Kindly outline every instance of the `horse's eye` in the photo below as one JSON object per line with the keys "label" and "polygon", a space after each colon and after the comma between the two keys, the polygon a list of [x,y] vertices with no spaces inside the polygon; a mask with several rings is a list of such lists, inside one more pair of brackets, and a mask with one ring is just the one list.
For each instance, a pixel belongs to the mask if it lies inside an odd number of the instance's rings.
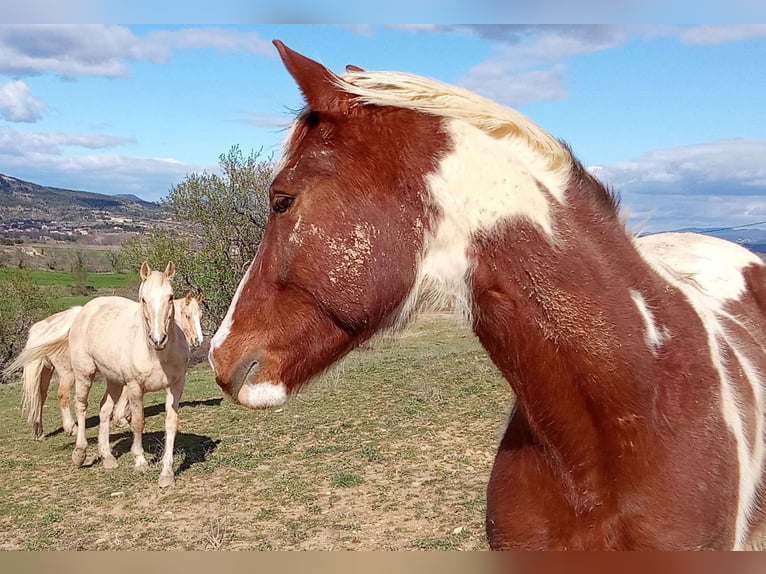
{"label": "horse's eye", "polygon": [[273,211],[277,213],[283,213],[287,211],[293,203],[295,198],[292,196],[282,193],[276,193],[273,198],[271,206]]}

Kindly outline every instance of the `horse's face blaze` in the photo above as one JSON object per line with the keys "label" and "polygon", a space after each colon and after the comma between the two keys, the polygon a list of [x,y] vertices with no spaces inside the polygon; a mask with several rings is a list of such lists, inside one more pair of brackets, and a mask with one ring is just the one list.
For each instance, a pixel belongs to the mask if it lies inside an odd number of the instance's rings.
{"label": "horse's face blaze", "polygon": [[139,291],[139,299],[149,342],[156,350],[163,350],[169,339],[169,331],[173,325],[174,313],[173,290],[167,273],[149,269],[147,274],[142,267],[142,281]]}

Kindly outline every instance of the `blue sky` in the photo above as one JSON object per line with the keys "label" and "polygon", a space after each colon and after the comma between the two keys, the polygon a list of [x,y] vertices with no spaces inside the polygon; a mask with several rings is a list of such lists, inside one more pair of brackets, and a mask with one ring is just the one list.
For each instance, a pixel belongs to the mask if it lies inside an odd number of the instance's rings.
{"label": "blue sky", "polygon": [[300,95],[270,42],[273,37],[340,73],[348,62],[370,69],[405,70],[460,85],[519,109],[557,137],[567,141],[584,164],[620,192],[632,226],[653,230],[746,225],[766,220],[766,26],[744,25],[575,25],[407,26],[357,25],[147,26],[93,25],[44,26],[23,24],[0,27],[0,173],[48,185],[108,193],[130,193],[155,201],[192,171],[217,171],[217,157],[234,145],[279,156],[286,126],[301,103]]}

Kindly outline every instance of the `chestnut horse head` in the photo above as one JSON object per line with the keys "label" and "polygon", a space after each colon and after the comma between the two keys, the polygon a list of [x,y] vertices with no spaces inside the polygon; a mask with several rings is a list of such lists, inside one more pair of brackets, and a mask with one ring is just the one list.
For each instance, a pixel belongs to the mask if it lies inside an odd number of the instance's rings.
{"label": "chestnut horse head", "polygon": [[519,113],[462,89],[405,73],[369,72],[353,66],[342,77],[275,41],[282,60],[305,97],[306,106],[295,121],[269,194],[271,211],[261,245],[211,343],[210,360],[218,384],[229,398],[249,408],[272,407],[376,332],[402,325],[427,302],[449,305],[464,316],[516,394],[515,406],[497,454],[487,493],[487,532],[491,548],[746,548],[766,522],[766,402],[766,268],[757,256],[734,244],[702,235],[670,233],[635,239],[625,231],[615,197],[576,161],[569,148]]}
{"label": "chestnut horse head", "polygon": [[[467,283],[468,247],[472,235],[507,213],[527,217],[549,230],[545,199],[538,189],[538,180],[550,184],[566,178],[570,167],[569,155],[563,146],[524,117],[466,91],[407,74],[367,73],[354,66],[343,78],[275,41],[282,59],[302,91],[307,105],[292,126],[286,149],[270,191],[271,212],[259,251],[242,281],[211,346],[210,359],[224,393],[241,404],[255,408],[281,404],[289,394],[379,330],[403,323],[423,298],[447,299],[466,313],[471,309]],[[487,169],[487,158],[501,147],[500,139],[531,157],[535,168],[518,181],[519,197],[493,205],[492,188],[486,198],[474,197],[471,186],[492,183],[503,175],[496,169]],[[456,160],[456,146],[472,141],[469,161]],[[482,211],[471,214],[465,211],[475,204]],[[502,161],[512,161],[505,152]]]}

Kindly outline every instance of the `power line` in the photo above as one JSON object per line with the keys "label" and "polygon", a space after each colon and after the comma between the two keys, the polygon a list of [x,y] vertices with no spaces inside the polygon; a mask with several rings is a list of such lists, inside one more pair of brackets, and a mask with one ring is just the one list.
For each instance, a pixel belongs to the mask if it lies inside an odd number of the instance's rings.
{"label": "power line", "polygon": [[700,230],[705,233],[724,231],[731,231],[736,230],[741,228],[758,226],[766,224],[766,221],[757,222],[728,227],[714,228]]}

